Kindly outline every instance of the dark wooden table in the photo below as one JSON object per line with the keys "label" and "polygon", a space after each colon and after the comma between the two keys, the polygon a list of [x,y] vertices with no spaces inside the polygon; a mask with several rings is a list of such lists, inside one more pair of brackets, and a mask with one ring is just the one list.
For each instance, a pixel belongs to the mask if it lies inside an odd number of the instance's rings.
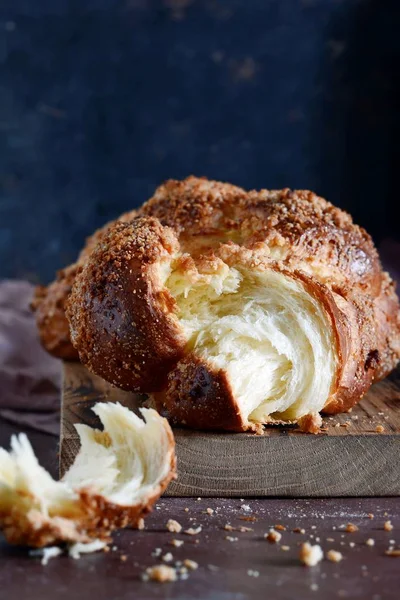
{"label": "dark wooden table", "polygon": [[[243,600],[250,598],[293,599],[308,598],[356,598],[373,600],[399,598],[400,574],[400,558],[386,557],[385,552],[393,539],[400,543],[400,502],[398,498],[309,500],[267,499],[180,499],[166,498],[159,501],[155,511],[148,517],[144,531],[119,531],[114,537],[114,550],[87,555],[76,561],[65,556],[50,560],[47,566],[42,566],[39,559],[29,557],[25,549],[10,547],[3,540],[0,544],[0,598],[6,600],[42,600],[65,599],[122,600],[148,598]],[[175,561],[188,558],[197,562],[200,568],[191,572],[188,579],[166,584],[142,581],[141,576],[146,567],[160,563],[160,559],[151,555],[160,547],[162,555],[171,551]],[[336,564],[325,560],[313,568],[303,567],[298,560],[299,544],[306,539],[315,544],[316,537],[325,552],[332,548],[343,553],[343,560]],[[57,471],[57,441],[55,437],[32,432],[30,437],[40,460],[54,475]],[[201,525],[203,530],[196,536],[169,533],[164,526],[169,518],[174,518],[185,527]],[[280,544],[269,544],[262,535],[277,522],[286,526]],[[9,439],[15,428],[0,420],[0,445],[8,447]],[[235,527],[245,526],[254,529],[248,532],[227,531],[223,528],[228,523]],[[346,533],[341,527],[349,522],[356,524],[360,530],[354,533]],[[391,519],[394,529],[390,533],[383,530],[383,522]],[[172,538],[185,540],[178,549],[169,544]],[[371,537],[376,544],[370,548],[365,543]],[[292,532],[297,527],[306,529],[304,534]],[[214,514],[207,514],[206,508],[214,509]],[[256,521],[244,521],[249,517],[255,516]],[[282,544],[291,548],[286,551],[281,549]],[[370,512],[375,518],[367,518]]]}

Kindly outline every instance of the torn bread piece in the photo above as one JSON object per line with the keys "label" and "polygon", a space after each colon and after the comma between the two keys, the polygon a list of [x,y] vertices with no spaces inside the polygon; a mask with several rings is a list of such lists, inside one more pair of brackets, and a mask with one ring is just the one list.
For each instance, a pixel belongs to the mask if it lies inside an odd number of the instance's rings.
{"label": "torn bread piece", "polygon": [[98,403],[92,408],[104,427],[103,431],[81,424],[76,425],[81,443],[81,448],[74,462],[61,481],[55,481],[45,469],[40,466],[26,435],[13,436],[11,440],[11,452],[0,448],[0,528],[10,543],[40,547],[61,542],[86,544],[95,540],[107,540],[114,529],[137,526],[176,475],[175,441],[169,423],[152,409],[141,409],[142,419],[127,408],[117,403]]}

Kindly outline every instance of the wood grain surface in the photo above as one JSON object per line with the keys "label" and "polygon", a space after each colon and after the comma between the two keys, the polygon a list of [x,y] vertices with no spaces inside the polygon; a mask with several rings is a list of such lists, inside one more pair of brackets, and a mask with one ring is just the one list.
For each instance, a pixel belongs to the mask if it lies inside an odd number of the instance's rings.
{"label": "wood grain surface", "polygon": [[[324,419],[325,432],[319,435],[303,434],[294,427],[271,427],[266,429],[264,435],[202,432],[174,428],[178,461],[178,480],[170,485],[166,495],[175,496],[242,497],[260,496],[291,497],[372,496],[400,496],[400,368],[388,378],[373,386],[365,398],[349,413]],[[90,409],[98,401],[118,401],[136,411],[143,400],[141,396],[123,392],[90,373],[79,363],[64,363],[60,451],[60,470],[61,476],[71,463],[79,448],[79,440],[73,424],[81,422],[94,426],[98,425],[97,418]],[[375,431],[380,424],[385,430],[381,433]]]}

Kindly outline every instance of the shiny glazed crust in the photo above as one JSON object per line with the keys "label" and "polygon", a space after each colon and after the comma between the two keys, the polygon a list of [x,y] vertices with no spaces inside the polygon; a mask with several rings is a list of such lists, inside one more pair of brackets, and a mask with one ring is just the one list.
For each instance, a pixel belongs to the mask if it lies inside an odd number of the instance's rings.
{"label": "shiny glazed crust", "polygon": [[174,422],[198,428],[227,429],[237,431],[257,428],[243,420],[226,375],[185,348],[185,336],[176,316],[175,301],[164,284],[163,271],[174,259],[180,261],[182,270],[211,270],[221,261],[230,266],[240,265],[257,270],[274,269],[301,282],[324,308],[334,331],[339,362],[331,391],[324,410],[333,413],[347,410],[361,398],[373,381],[387,375],[398,362],[400,354],[400,328],[398,300],[389,276],[382,271],[377,253],[369,235],[353,223],[350,216],[311,192],[291,190],[248,192],[231,185],[190,177],[183,181],[168,181],[156,191],[155,196],[138,210],[138,218],[111,226],[76,275],[67,310],[73,341],[82,362],[95,372],[119,387],[151,393],[153,405]]}
{"label": "shiny glazed crust", "polygon": [[118,221],[128,221],[135,217],[137,211],[133,210],[122,215],[115,221],[109,223],[97,230],[89,237],[76,262],[58,272],[55,281],[47,286],[37,286],[30,306],[36,315],[36,322],[41,343],[46,350],[55,357],[65,360],[78,361],[79,356],[70,339],[69,324],[65,316],[66,302],[71,290],[76,275],[87,260],[93,250],[112,225]]}

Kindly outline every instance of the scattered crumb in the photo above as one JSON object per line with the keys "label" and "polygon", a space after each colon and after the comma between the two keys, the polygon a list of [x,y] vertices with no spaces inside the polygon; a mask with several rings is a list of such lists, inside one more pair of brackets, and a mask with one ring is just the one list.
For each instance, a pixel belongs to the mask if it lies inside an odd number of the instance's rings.
{"label": "scattered crumb", "polygon": [[236,529],[239,531],[243,533],[244,532],[248,532],[253,531],[253,528],[248,527],[244,526],[240,526]]}
{"label": "scattered crumb", "polygon": [[173,557],[172,553],[168,552],[162,558],[163,561],[169,563],[167,562],[172,562],[173,558]]}
{"label": "scattered crumb", "polygon": [[270,542],[271,543],[276,543],[280,541],[282,537],[282,534],[277,531],[273,530],[275,529],[270,529],[268,533],[269,534],[264,534],[264,538]]}
{"label": "scattered crumb", "polygon": [[329,542],[334,542],[335,541],[334,538],[330,537],[328,537],[327,540]]}
{"label": "scattered crumb", "polygon": [[[286,531],[286,527],[285,526],[281,524],[278,524],[274,526],[274,529],[280,531]],[[315,529],[315,526],[314,527]]]}
{"label": "scattered crumb", "polygon": [[385,522],[383,527],[385,531],[391,531],[393,530],[393,526],[390,520],[385,521]]}
{"label": "scattered crumb", "polygon": [[327,559],[331,561],[332,562],[338,563],[339,562],[343,559],[343,556],[341,552],[340,552],[332,549],[328,551],[326,555]]}
{"label": "scattered crumb", "polygon": [[385,550],[385,555],[393,557],[400,557],[400,549],[390,549],[386,551]]}
{"label": "scattered crumb", "polygon": [[298,420],[297,424],[300,430],[301,431],[306,433],[319,434],[321,430],[322,422],[322,416],[318,413],[312,413],[305,415]]}
{"label": "scattered crumb", "polygon": [[353,542],[349,542],[349,546],[353,548],[354,546],[355,548],[355,543]]}
{"label": "scattered crumb", "polygon": [[389,543],[394,545],[395,544],[395,540],[391,540],[393,539],[389,540]]}
{"label": "scattered crumb", "polygon": [[366,545],[371,547],[375,545],[375,540],[371,538],[370,538],[368,539],[367,539],[365,543],[366,543]]}
{"label": "scattered crumb", "polygon": [[176,520],[170,519],[169,519],[166,525],[167,530],[170,532],[176,533],[180,533],[182,529],[182,526]]}
{"label": "scattered crumb", "polygon": [[241,504],[241,509],[247,512],[250,512],[251,511],[251,507],[249,505],[245,504],[243,504],[242,506]]}
{"label": "scattered crumb", "polygon": [[232,525],[228,524],[227,523],[224,527],[225,530],[230,531],[234,531],[235,529]]}
{"label": "scattered crumb", "polygon": [[348,523],[346,526],[345,531],[349,533],[357,532],[360,529],[357,526],[351,523]]}
{"label": "scattered crumb", "polygon": [[384,427],[380,424],[378,424],[375,431],[378,433],[383,433],[384,431]]}
{"label": "scattered crumb", "polygon": [[154,557],[159,557],[161,555],[162,551],[162,549],[160,548],[155,548],[155,549],[152,553],[151,555]]}
{"label": "scattered crumb", "polygon": [[245,521],[252,522],[256,522],[257,520],[258,519],[254,516],[239,516],[239,519]]}
{"label": "scattered crumb", "polygon": [[293,532],[303,534],[305,534],[305,529],[297,527],[294,530],[293,528]]}
{"label": "scattered crumb", "polygon": [[247,571],[247,575],[250,576],[255,577],[259,577],[259,571],[254,570],[250,569],[248,570]]}
{"label": "scattered crumb", "polygon": [[187,507],[185,508],[184,509],[185,512],[189,512],[189,508]]}
{"label": "scattered crumb", "polygon": [[155,581],[161,583],[172,582],[177,580],[177,575],[176,570],[172,567],[165,565],[158,565],[151,567],[147,568],[143,577],[144,580],[149,580]]}
{"label": "scattered crumb", "polygon": [[288,551],[290,550],[290,546],[284,545],[282,545],[281,548],[282,551]]}
{"label": "scattered crumb", "polygon": [[320,541],[320,537],[316,537],[315,540],[315,541],[319,543]]}
{"label": "scattered crumb", "polygon": [[239,538],[238,537],[226,536],[225,535],[225,539],[231,542],[239,541],[238,540]]}
{"label": "scattered crumb", "polygon": [[213,515],[214,511],[212,508],[208,508],[207,507],[206,512],[208,515]]}
{"label": "scattered crumb", "polygon": [[312,525],[311,528],[313,530],[317,529],[316,528],[316,525]]}
{"label": "scattered crumb", "polygon": [[340,423],[336,423],[334,426],[337,428],[340,427]]}
{"label": "scattered crumb", "polygon": [[312,585],[311,583],[310,589],[313,591],[318,591],[319,587],[318,584],[314,583]]}
{"label": "scattered crumb", "polygon": [[50,547],[40,548],[38,549],[30,550],[29,555],[33,557],[41,557],[41,565],[46,566],[51,558],[54,558],[62,554],[63,550],[57,546],[52,546]]}
{"label": "scattered crumb", "polygon": [[[101,540],[97,539],[93,541],[88,543],[81,543],[77,542],[68,547],[68,552],[69,556],[74,559],[79,559],[81,554],[85,554],[95,552],[101,550],[103,550],[107,543]],[[117,549],[115,545],[113,548]]]}
{"label": "scattered crumb", "polygon": [[347,422],[341,423],[341,427],[348,427],[352,424],[351,423],[350,421],[345,421]]}
{"label": "scattered crumb", "polygon": [[170,542],[171,545],[178,548],[184,544],[184,541],[182,540],[172,539]]}
{"label": "scattered crumb", "polygon": [[198,563],[190,559],[185,559],[183,562],[184,566],[188,569],[192,570],[196,570],[198,567]]}
{"label": "scattered crumb", "polygon": [[126,556],[128,555],[124,554],[120,556],[120,559],[122,562],[126,562],[128,557]]}
{"label": "scattered crumb", "polygon": [[200,526],[196,527],[198,528],[190,528],[184,531],[185,534],[190,535],[196,535],[202,531],[202,527]]}
{"label": "scattered crumb", "polygon": [[145,523],[143,518],[140,518],[138,521],[137,525],[137,529],[139,530],[143,530],[145,527]]}
{"label": "scattered crumb", "polygon": [[306,542],[301,545],[299,557],[301,562],[307,566],[311,567],[317,565],[323,558],[323,553],[321,547],[317,545],[312,546],[310,543]]}
{"label": "scattered crumb", "polygon": [[197,501],[201,501],[201,497],[199,497],[198,496]]}
{"label": "scattered crumb", "polygon": [[373,519],[374,518],[374,514],[372,513],[370,513],[367,515],[369,519]]}

